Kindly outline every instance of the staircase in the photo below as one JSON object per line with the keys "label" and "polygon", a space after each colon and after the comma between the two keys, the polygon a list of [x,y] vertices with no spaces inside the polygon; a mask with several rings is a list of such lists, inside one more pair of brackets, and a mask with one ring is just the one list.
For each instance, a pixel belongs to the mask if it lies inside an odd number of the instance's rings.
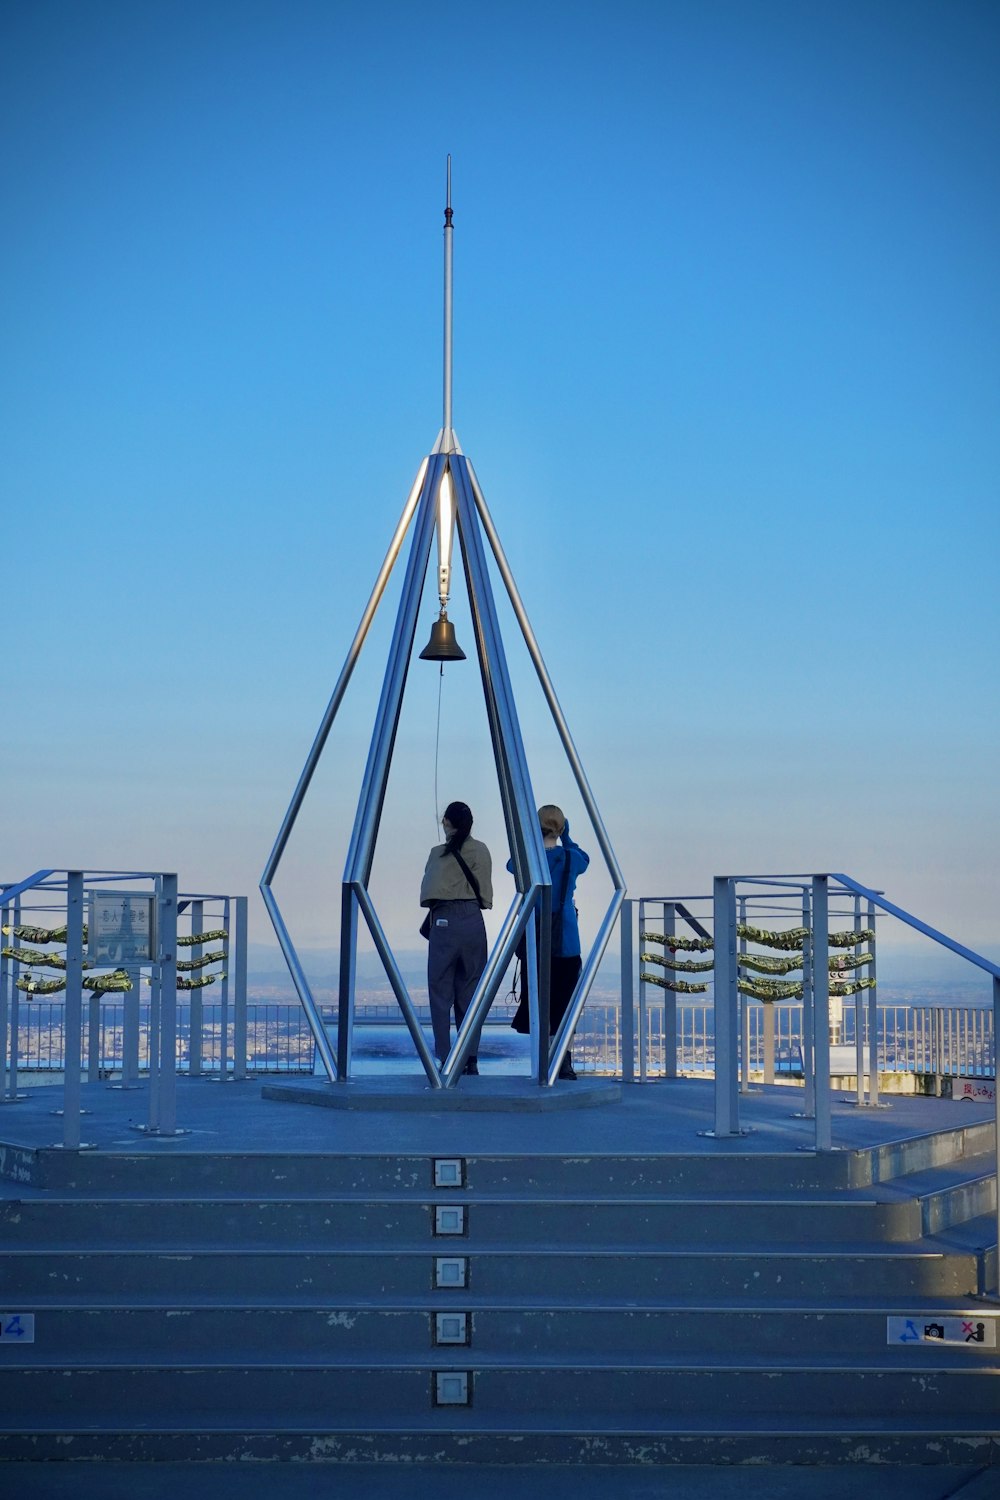
{"label": "staircase", "polygon": [[[996,1280],[992,1125],[978,1124],[888,1146],[833,1153],[570,1156],[482,1155],[79,1154],[6,1148],[0,1160],[0,1459],[271,1460],[662,1463],[1000,1462],[1000,1305],[983,1294]],[[924,1341],[928,1324],[951,1331],[969,1323],[973,1342]]]}

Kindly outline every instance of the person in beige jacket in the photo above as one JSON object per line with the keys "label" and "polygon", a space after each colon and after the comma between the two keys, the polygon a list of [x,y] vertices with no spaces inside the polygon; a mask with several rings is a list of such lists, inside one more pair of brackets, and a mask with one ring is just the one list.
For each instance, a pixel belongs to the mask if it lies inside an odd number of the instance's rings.
{"label": "person in beige jacket", "polygon": [[[446,842],[433,848],[428,857],[420,890],[420,905],[430,910],[428,985],[435,1051],[439,1064],[447,1057],[451,1047],[450,1033],[451,1011],[459,1028],[486,964],[487,942],[482,912],[493,904],[491,855],[486,845],[470,836],[474,818],[467,804],[452,801],[441,819]],[[463,1072],[478,1075],[478,1036],[477,1032]]]}

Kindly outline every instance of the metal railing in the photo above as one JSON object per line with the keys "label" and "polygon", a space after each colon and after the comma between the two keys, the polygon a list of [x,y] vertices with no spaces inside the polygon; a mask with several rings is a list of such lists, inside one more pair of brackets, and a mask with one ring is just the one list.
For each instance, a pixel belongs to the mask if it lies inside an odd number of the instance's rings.
{"label": "metal railing", "polygon": [[[880,1073],[949,1075],[956,1078],[992,1078],[995,1067],[993,1016],[989,1007],[939,1003],[891,1003],[877,1006],[877,1044]],[[672,1031],[664,1003],[651,1000],[646,1006],[644,1067],[636,1057],[633,1072],[653,1080],[679,1075],[714,1076],[716,1059],[713,1007],[709,1004],[677,1004]],[[574,1065],[590,1073],[622,1076],[622,1007],[591,1000],[574,1040]],[[802,1078],[804,1022],[802,1003],[774,1002],[769,1008],[772,1017],[775,1069],[778,1076]],[[755,1002],[747,1006],[747,1071],[759,1081],[765,1070],[765,1006]],[[856,1041],[856,1014],[853,1008],[845,1011],[838,1042],[853,1049]],[[871,1039],[867,1009],[862,1015],[862,1042],[866,1050]],[[835,1076],[853,1075],[854,1067],[834,1069]]]}

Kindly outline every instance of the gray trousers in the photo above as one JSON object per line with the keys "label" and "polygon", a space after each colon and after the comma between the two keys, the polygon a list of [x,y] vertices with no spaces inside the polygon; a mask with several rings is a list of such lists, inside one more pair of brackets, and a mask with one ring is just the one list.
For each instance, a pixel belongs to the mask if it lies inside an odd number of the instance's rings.
{"label": "gray trousers", "polygon": [[[428,985],[435,1054],[441,1060],[446,1059],[450,1050],[450,1018],[453,1009],[457,1027],[461,1024],[486,963],[487,945],[485,926],[478,902],[470,899],[440,902],[432,911],[428,958]],[[478,1051],[479,1035],[477,1031],[468,1056],[475,1057]]]}

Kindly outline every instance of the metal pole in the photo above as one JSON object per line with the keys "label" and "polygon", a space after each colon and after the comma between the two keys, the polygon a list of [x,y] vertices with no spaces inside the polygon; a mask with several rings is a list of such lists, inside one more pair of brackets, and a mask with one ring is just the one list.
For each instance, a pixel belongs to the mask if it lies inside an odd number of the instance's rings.
{"label": "metal pole", "polygon": [[[189,998],[189,1077],[201,1076],[203,1052],[203,998],[201,989],[194,989],[188,992]],[[193,935],[200,935],[204,930],[204,903],[200,900],[191,901],[191,930]],[[196,960],[202,956],[204,946],[200,943],[190,945],[191,961]],[[200,977],[200,971],[194,967],[188,971],[192,978]]]}
{"label": "metal pole", "polygon": [[233,1042],[233,1081],[245,1081],[247,1077],[247,972],[248,897],[242,896],[235,898],[235,960]]}
{"label": "metal pole", "polygon": [[813,876],[812,885],[813,928],[813,989],[815,1081],[815,1142],[817,1151],[829,1151],[832,1147],[830,1088],[829,989],[829,899],[828,876]]}
{"label": "metal pole", "polygon": [[[10,1061],[8,1102],[18,1102],[27,1097],[19,1092],[18,1078],[19,1064],[20,992],[17,986],[17,981],[20,975],[20,964],[14,959],[10,972]],[[20,925],[22,912],[20,899],[16,898],[14,904],[14,927]]]}
{"label": "metal pole", "polygon": [[142,968],[137,965],[128,971],[133,982],[133,989],[124,993],[123,1002],[122,1073],[120,1086],[123,1090],[137,1088],[139,1073],[139,1043],[141,1000]]}
{"label": "metal pole", "polygon": [[813,958],[813,941],[811,931],[811,905],[808,891],[803,891],[802,924],[807,934],[803,944],[803,971],[802,1028],[801,1044],[802,1048],[804,1092],[804,1102],[801,1114],[802,1118],[812,1118],[815,1114],[814,1038],[815,1030],[812,974]]}
{"label": "metal pole", "polygon": [[444,357],[443,422],[445,451],[452,451],[454,445],[452,437],[452,355],[453,289],[453,212],[451,204],[451,154],[447,158],[447,181],[444,229]]}
{"label": "metal pole", "polygon": [[[641,980],[642,970],[640,963],[640,976],[638,1014],[638,1022],[636,1034],[639,1066],[639,1081],[643,1083],[648,1082],[648,986]],[[640,933],[644,930],[646,912],[644,903],[640,903],[640,917],[639,921]]]}
{"label": "metal pole", "polygon": [[88,1000],[88,1031],[87,1078],[89,1083],[99,1082],[101,1074],[101,1000],[97,992],[92,992]]}
{"label": "metal pole", "polygon": [[66,984],[64,1012],[64,1076],[63,1145],[65,1149],[79,1149],[81,1145],[81,1072],[84,879],[82,871],[67,871],[67,925]]}
{"label": "metal pole", "polygon": [[466,461],[480,517],[551,714],[613,882],[620,898],[614,908],[616,916],[627,888],[595,800],[539,648],[472,464]]}
{"label": "metal pole", "polygon": [[177,1037],[176,942],[177,936],[177,874],[164,874],[161,878],[161,888],[158,904],[158,931],[160,983],[160,1133],[169,1136],[176,1135]]}
{"label": "metal pole", "polygon": [[995,1161],[998,1177],[996,1200],[996,1230],[997,1234],[996,1271],[994,1289],[1000,1292],[1000,978],[993,976],[993,1063],[994,1085],[995,1139]]}
{"label": "metal pole", "polygon": [[714,877],[713,882],[713,909],[715,968],[715,1126],[713,1134],[717,1137],[740,1135],[737,1068],[737,1008],[736,911],[735,881],[727,877]]}
{"label": "metal pole", "polygon": [[569,1046],[620,910],[626,891],[626,886],[602,819],[536,640],[473,467],[467,460],[463,460],[464,470],[468,473],[480,519],[495,559],[558,733],[611,877],[614,889],[609,907],[583,969],[573,998],[560,1027],[550,1062],[549,1081],[554,1079]]}
{"label": "metal pole", "polygon": [[[854,997],[855,1034],[856,1090],[856,1104],[862,1107],[865,1103],[864,1038],[864,991],[857,990]],[[856,934],[862,930],[861,907],[860,897],[854,894],[853,929]],[[851,971],[855,979],[860,976],[857,968]],[[871,1065],[871,1048],[869,1044],[869,1062]]]}
{"label": "metal pole", "polygon": [[[623,1082],[631,1083],[635,1081],[635,1030],[633,944],[633,900],[625,899],[622,905],[619,921],[621,974],[621,1034],[622,1076]],[[639,903],[641,929],[643,917],[643,902]]]}
{"label": "metal pole", "polygon": [[[740,1091],[744,1095],[751,1093],[750,1076],[750,996],[741,994],[737,983],[737,999],[741,1020]],[[741,896],[738,901],[739,923],[746,925],[746,896]],[[746,955],[747,947],[746,937],[739,937],[737,946],[738,956]],[[739,963],[737,958],[737,980],[739,977]]]}
{"label": "metal pole", "polygon": [[[146,1129],[151,1132],[158,1132],[160,1120],[160,996],[161,992],[159,963],[155,961],[151,971],[148,1046],[149,1088],[149,1104]],[[160,883],[157,879],[157,900],[159,895]]]}
{"label": "metal pole", "polygon": [[[677,1060],[677,996],[675,992],[664,990],[664,1076],[668,1078],[676,1078],[678,1073]],[[676,904],[668,901],[664,903],[664,935],[670,938],[676,934]]]}
{"label": "metal pole", "polygon": [[315,1041],[318,1055],[328,1076],[336,1077],[336,1064],[332,1048],[305,974],[271,888],[272,881],[351,678],[364,643],[419,501],[430,459],[425,457],[421,464],[345,661],[260,881],[261,893]]}
{"label": "metal pole", "polygon": [[231,900],[226,896],[223,903],[223,924],[226,934],[224,946],[223,972],[220,984],[220,1051],[219,1078],[221,1082],[229,1082],[228,1051],[229,1011],[229,977],[233,950],[231,920]]}
{"label": "metal pole", "polygon": [[879,1052],[878,1019],[877,976],[876,927],[875,907],[869,902],[867,908],[867,926],[872,930],[871,951],[872,957],[867,969],[868,977],[875,981],[868,991],[868,1029],[870,1070],[869,1079],[869,1104],[875,1107],[879,1107]]}
{"label": "metal pole", "polygon": [[328,1057],[329,1041],[318,1017],[317,1049],[331,1079],[346,1082],[350,1069],[350,1050],[353,1019],[357,924],[357,903],[353,886],[367,883],[371,870],[391,758],[400,715],[422,591],[435,524],[438,491],[447,463],[446,456],[435,454],[428,462],[384,678],[342,881],[337,1046],[336,1061]]}
{"label": "metal pole", "polygon": [[[10,982],[10,959],[0,955],[0,1103],[5,1102],[8,1084],[9,992]],[[0,911],[0,925],[6,927],[10,925],[10,908],[5,904]]]}
{"label": "metal pole", "polygon": [[[10,972],[10,1061],[8,1102],[17,1102],[25,1097],[19,1091],[18,1081],[19,1061],[19,1026],[20,992],[17,986],[17,981],[20,976],[20,964],[14,959]],[[20,924],[22,912],[20,899],[16,898],[14,905],[14,927]]]}

